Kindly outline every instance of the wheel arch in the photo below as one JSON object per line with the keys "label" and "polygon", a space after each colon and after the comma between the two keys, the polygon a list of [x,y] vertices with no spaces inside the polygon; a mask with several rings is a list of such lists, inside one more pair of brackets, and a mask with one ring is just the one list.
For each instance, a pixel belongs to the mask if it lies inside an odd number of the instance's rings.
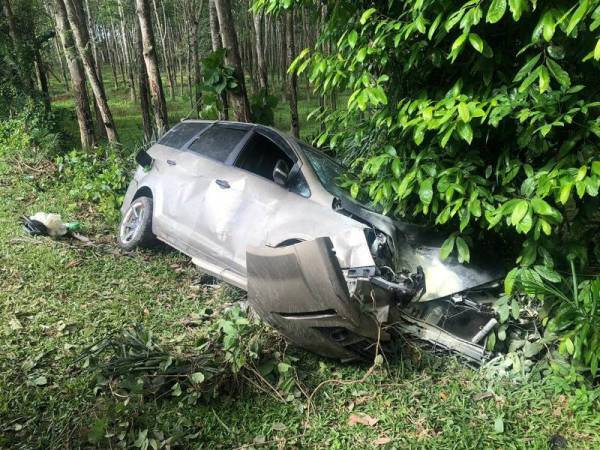
{"label": "wheel arch", "polygon": [[132,201],[142,196],[148,197],[150,198],[154,198],[152,191],[148,186],[141,186],[135,193],[132,199]]}

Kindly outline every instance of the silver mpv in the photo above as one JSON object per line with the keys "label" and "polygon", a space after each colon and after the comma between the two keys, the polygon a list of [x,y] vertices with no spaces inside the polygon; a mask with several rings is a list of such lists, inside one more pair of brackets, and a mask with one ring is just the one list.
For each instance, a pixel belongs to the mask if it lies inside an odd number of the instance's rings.
{"label": "silver mpv", "polygon": [[373,206],[359,203],[335,183],[344,169],[326,155],[303,142],[261,125],[231,122],[187,120],[179,123],[146,151],[140,152],[136,158],[139,164],[124,199],[118,237],[119,245],[125,250],[152,245],[158,239],[186,254],[204,271],[247,291],[249,304],[261,317],[298,345],[325,356],[348,360],[371,357],[378,342],[383,348],[397,336],[407,334],[438,349],[456,351],[470,361],[479,362],[487,356],[484,341],[496,323],[490,306],[497,298],[496,288],[503,271],[460,264],[451,258],[442,262],[438,255],[442,239],[419,227],[399,222],[378,213]]}

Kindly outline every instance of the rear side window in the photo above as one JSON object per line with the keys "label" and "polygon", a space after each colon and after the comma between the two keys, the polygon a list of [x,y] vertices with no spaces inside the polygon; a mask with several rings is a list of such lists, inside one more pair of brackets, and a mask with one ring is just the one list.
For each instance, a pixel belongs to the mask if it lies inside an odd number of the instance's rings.
{"label": "rear side window", "polygon": [[210,125],[210,123],[185,122],[179,124],[169,131],[158,143],[173,148],[180,149],[192,138]]}
{"label": "rear side window", "polygon": [[226,127],[215,125],[194,141],[189,147],[190,151],[203,155],[221,162],[225,161],[233,151],[237,145],[243,138],[247,134],[248,130]]}

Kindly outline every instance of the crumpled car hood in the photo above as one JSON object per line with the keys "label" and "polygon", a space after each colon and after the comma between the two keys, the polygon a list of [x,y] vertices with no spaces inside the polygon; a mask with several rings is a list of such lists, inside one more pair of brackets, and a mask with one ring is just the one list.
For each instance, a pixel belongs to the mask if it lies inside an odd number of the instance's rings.
{"label": "crumpled car hood", "polygon": [[419,301],[426,301],[450,295],[480,286],[500,279],[505,276],[505,272],[497,258],[473,255],[471,262],[467,264],[459,263],[456,258],[450,257],[443,261],[439,257],[441,246],[446,237],[427,228],[397,221],[368,209],[359,203],[344,199],[340,199],[342,209],[370,224],[392,238],[394,242],[397,261],[397,268],[402,268],[414,273],[419,265],[425,273],[426,291]]}

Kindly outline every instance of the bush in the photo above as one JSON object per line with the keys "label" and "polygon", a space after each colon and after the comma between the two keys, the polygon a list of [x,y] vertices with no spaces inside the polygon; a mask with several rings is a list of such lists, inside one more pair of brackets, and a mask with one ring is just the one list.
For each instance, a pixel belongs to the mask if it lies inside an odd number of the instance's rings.
{"label": "bush", "polygon": [[94,203],[98,205],[98,210],[106,216],[109,221],[116,221],[119,216],[119,211],[129,180],[129,173],[132,167],[132,163],[121,156],[115,148],[106,146],[97,148],[92,153],[76,149],[56,158],[56,163],[58,168],[59,182],[67,184],[71,195],[76,199]]}

